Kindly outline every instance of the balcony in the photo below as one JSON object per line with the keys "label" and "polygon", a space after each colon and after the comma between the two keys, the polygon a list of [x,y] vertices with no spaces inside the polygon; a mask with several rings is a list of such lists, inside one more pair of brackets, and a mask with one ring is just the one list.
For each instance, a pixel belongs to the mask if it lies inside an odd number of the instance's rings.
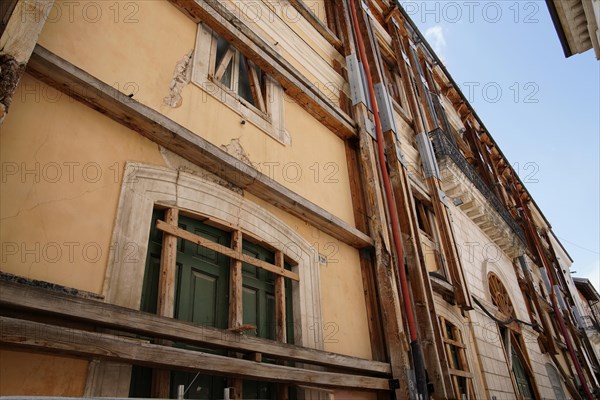
{"label": "balcony", "polygon": [[592,331],[599,332],[600,334],[600,325],[590,316],[582,316],[581,319],[581,325],[580,327],[586,331]]}
{"label": "balcony", "polygon": [[523,254],[526,242],[524,232],[517,222],[494,192],[487,186],[475,170],[467,161],[459,150],[441,129],[436,129],[429,134],[432,140],[440,171],[440,177],[443,190],[466,215],[479,226],[482,231],[511,258]]}

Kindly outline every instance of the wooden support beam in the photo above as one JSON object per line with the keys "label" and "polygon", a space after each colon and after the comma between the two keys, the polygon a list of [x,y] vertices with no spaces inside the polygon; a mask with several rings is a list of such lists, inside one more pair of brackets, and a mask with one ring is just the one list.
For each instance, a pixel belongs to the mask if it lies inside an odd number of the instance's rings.
{"label": "wooden support beam", "polygon": [[154,110],[129,97],[38,45],[35,49],[28,65],[28,72],[37,78],[157,143],[252,194],[313,225],[324,232],[345,243],[357,248],[370,247],[374,241],[366,235],[342,220],[220,149],[206,140]]}
{"label": "wooden support beam", "polygon": [[[412,278],[411,284],[417,307],[422,308],[416,312],[422,321],[429,312],[429,318],[424,322],[418,322],[419,332],[422,339],[424,354],[430,378],[434,386],[433,396],[445,398],[452,390],[452,379],[449,373],[448,360],[444,357],[445,349],[442,340],[442,335],[433,299],[433,290],[426,264],[415,212],[414,199],[409,178],[402,176],[403,185],[407,185],[406,194],[400,192],[397,196],[407,202],[403,209],[410,205],[409,209],[400,220],[403,225],[403,231],[408,238],[413,254],[413,259],[409,266],[409,274]],[[392,44],[397,61],[401,71],[401,78],[411,112],[414,117],[414,127],[416,132],[424,132],[422,114],[415,90],[415,84],[416,76],[410,67],[410,59],[404,46],[403,42],[401,26],[393,16],[388,23],[388,30],[392,38]],[[406,172],[400,172],[396,175],[406,175]],[[393,154],[391,148],[388,154]],[[399,158],[395,164],[400,163]]]}
{"label": "wooden support beam", "polygon": [[0,281],[0,306],[16,309],[53,315],[61,318],[82,321],[102,327],[135,333],[144,336],[161,338],[183,342],[202,347],[222,348],[242,352],[261,352],[265,357],[269,357],[336,368],[341,370],[346,369],[368,374],[387,375],[391,373],[390,366],[385,363],[368,360],[281,343],[256,337],[250,337],[207,326],[199,326],[191,323],[163,317],[93,300],[71,296],[66,294],[9,282]]}
{"label": "wooden support beam", "polygon": [[[363,287],[369,325],[369,334],[372,356],[374,360],[382,361],[387,359],[382,324],[382,319],[379,305],[378,305],[376,284],[374,274],[374,266],[372,254],[367,251],[361,250],[360,255],[361,271]],[[358,148],[355,143],[346,142],[346,153],[350,182],[355,220],[360,230],[368,231],[368,215],[365,207],[364,188],[361,182]]]}
{"label": "wooden support beam", "polygon": [[[441,242],[444,252],[449,274],[455,289],[454,291],[457,303],[463,308],[469,310],[473,308],[471,299],[456,245],[454,235],[447,208],[443,202],[440,194],[441,190],[441,184],[438,178],[433,175],[426,179],[431,197],[437,224],[439,228]],[[404,33],[401,45],[404,52],[408,54],[408,58],[411,64],[414,77],[421,96],[419,96],[421,113],[424,117],[420,125],[426,133],[437,127],[437,123],[435,120],[435,112],[431,100],[428,96],[428,88],[423,73],[423,66],[427,67],[425,60],[419,57],[410,38]]]}
{"label": "wooden support beam", "polygon": [[298,274],[256,258],[243,254],[240,248],[237,250],[222,245],[185,230],[166,223],[158,219],[157,224],[157,229],[169,234],[191,242],[219,253],[236,260],[247,263],[275,274],[289,278],[298,281],[300,279]]}
{"label": "wooden support beam", "polygon": [[[395,202],[405,255],[407,262],[406,267],[409,277],[408,281],[412,294],[412,300],[417,328],[430,381],[433,383],[436,396],[444,397],[446,393],[441,365],[437,347],[435,334],[439,332],[431,288],[427,271],[419,256],[421,249],[417,244],[419,237],[414,210],[412,191],[406,168],[402,165],[395,133],[391,130],[383,133],[384,144],[386,152],[388,169]],[[383,71],[384,67],[381,63],[382,58],[377,40],[370,22],[363,14],[361,22],[365,28],[360,30],[367,33],[365,43],[366,52],[370,60],[372,78],[375,84],[381,83],[386,84]],[[406,66],[405,59],[401,57],[396,61]],[[404,268],[404,260],[400,260],[400,267]]]}
{"label": "wooden support beam", "polygon": [[36,44],[40,33],[46,21],[49,12],[54,4],[54,0],[17,0],[13,10],[0,39],[0,125],[1,127],[8,112],[15,91]]}
{"label": "wooden support beam", "polygon": [[265,103],[265,99],[263,95],[259,77],[257,72],[257,68],[253,62],[246,58],[246,64],[249,75],[249,82],[253,97],[257,103],[258,108],[262,111],[266,113],[267,109]]}
{"label": "wooden support beam", "polygon": [[[278,275],[275,279],[275,308],[276,340],[283,343],[287,343],[286,334],[286,309],[285,286],[285,279],[283,275]],[[282,269],[284,269],[284,254],[280,251],[275,251],[275,264]]]}
{"label": "wooden support beam", "polygon": [[[237,258],[231,258],[229,292],[229,317],[228,328],[231,330],[236,329],[243,325],[242,292],[242,261]],[[239,229],[232,232],[231,245],[231,250],[238,254],[242,254],[242,233]]]}
{"label": "wooden support beam", "polygon": [[[257,326],[243,325],[243,305],[242,301],[243,297],[242,260],[231,258],[230,265],[229,298],[228,330],[234,332],[241,333],[250,328],[256,329]],[[231,249],[241,255],[243,248],[243,236],[241,230],[234,230],[231,236]],[[233,399],[240,399],[243,391],[243,381],[237,378],[230,378],[227,385],[234,388]],[[240,358],[240,354],[235,352],[230,352],[229,356]]]}
{"label": "wooden support beam", "polygon": [[327,97],[315,84],[311,82],[279,54],[255,32],[222,4],[216,1],[194,0],[168,0],[196,23],[203,22],[220,35],[265,72],[279,82],[289,96],[293,98],[315,118],[341,138],[346,139],[356,136],[355,127],[352,119]]}
{"label": "wooden support beam", "polygon": [[[285,286],[285,277],[279,275],[275,277],[275,338],[278,342],[285,343],[287,342],[286,329],[286,309]],[[278,400],[287,400],[289,391],[288,389],[288,385],[282,384],[277,385]],[[275,251],[275,264],[279,267],[284,268],[285,264],[284,255],[282,251]],[[289,299],[290,302],[293,299]]]}
{"label": "wooden support beam", "polygon": [[[381,310],[383,330],[393,378],[397,380],[400,385],[394,391],[396,398],[409,398],[409,377],[407,373],[409,368],[408,351],[408,342],[403,328],[401,308],[394,268],[389,247],[389,235],[387,231],[386,215],[383,209],[383,199],[380,187],[373,140],[367,132],[367,124],[369,120],[369,112],[363,102],[353,106],[353,113],[359,127],[358,155],[359,153],[360,176],[363,188],[369,231],[374,239],[374,274],[378,297],[378,304]],[[354,38],[351,27],[348,5],[346,1],[340,1],[337,6],[342,22],[344,42],[346,46],[353,46]],[[357,4],[357,10],[361,9]]]}
{"label": "wooden support beam", "polygon": [[0,317],[0,343],[6,346],[11,346],[40,351],[71,355],[87,358],[95,358],[141,365],[158,368],[222,375],[273,382],[304,384],[326,387],[389,391],[389,381],[384,378],[371,377],[310,370],[256,362],[184,349],[150,344],[142,340],[131,339],[103,333],[85,331],[35,322],[4,317]]}
{"label": "wooden support beam", "polygon": [[[335,33],[330,30],[328,26],[324,24],[321,20],[306,4],[303,0],[288,0],[291,5],[326,39],[329,43],[339,51],[342,51],[342,43]],[[328,11],[327,19],[331,18]],[[327,4],[332,2],[326,1]]]}
{"label": "wooden support beam", "polygon": [[[382,317],[377,295],[377,288],[373,253],[362,249],[360,253],[361,272],[369,325],[369,335],[373,359],[379,361],[388,360],[382,322]],[[358,229],[364,232],[369,232],[369,213],[367,209],[366,200],[367,193],[361,172],[361,164],[360,147],[358,141],[346,141],[346,157],[354,215]],[[344,44],[344,57],[355,52],[354,40],[349,33],[347,16],[344,1],[334,3],[327,2],[331,14],[335,14],[339,27],[340,36]],[[354,108],[349,111],[355,116],[357,109]],[[350,101],[347,106],[351,106]]]}
{"label": "wooden support beam", "polygon": [[[175,285],[176,269],[177,247],[177,237],[167,233],[163,233],[162,250],[160,262],[160,268],[158,294],[157,303],[157,314],[164,317],[173,318],[175,305]],[[154,369],[152,381],[152,396],[156,398],[168,398],[170,395],[170,386],[171,374],[169,370],[161,369]],[[178,223],[179,210],[175,208],[170,208],[165,210],[165,221],[172,226],[177,227]],[[170,341],[161,340],[158,344],[165,345],[170,345]]]}
{"label": "wooden support beam", "polygon": [[[159,286],[157,304],[157,314],[166,317],[173,318],[175,305],[175,281],[176,269],[177,247],[177,236],[166,232],[163,235],[161,259],[160,262]],[[179,208],[169,208],[165,210],[165,224],[174,228],[178,227]]]}

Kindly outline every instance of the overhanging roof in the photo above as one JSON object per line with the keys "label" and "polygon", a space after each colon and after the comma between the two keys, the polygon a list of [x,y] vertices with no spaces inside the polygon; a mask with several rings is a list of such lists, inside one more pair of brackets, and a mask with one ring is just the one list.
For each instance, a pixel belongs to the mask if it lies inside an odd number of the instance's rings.
{"label": "overhanging roof", "polygon": [[573,277],[573,280],[578,291],[589,301],[594,303],[600,301],[600,296],[588,278]]}

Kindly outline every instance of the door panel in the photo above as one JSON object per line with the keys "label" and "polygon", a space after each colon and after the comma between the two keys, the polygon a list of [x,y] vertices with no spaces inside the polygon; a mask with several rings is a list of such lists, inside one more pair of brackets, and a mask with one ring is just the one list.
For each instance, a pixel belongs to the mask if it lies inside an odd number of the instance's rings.
{"label": "door panel", "polygon": [[[178,319],[204,325],[226,329],[228,324],[228,311],[230,268],[230,259],[223,255],[179,238],[178,243],[174,316]],[[258,330],[244,333],[270,339],[275,339],[275,319],[274,274],[243,262],[242,267],[242,295],[243,323],[255,325]],[[156,312],[162,243],[162,233],[155,228],[157,219],[163,219],[164,213],[160,211],[154,211],[152,219],[152,226],[149,241],[147,262],[142,297],[141,310],[149,312]],[[171,397],[176,398],[178,385],[184,385],[187,391],[185,399],[209,399],[222,398],[227,382],[225,378],[178,371],[173,371],[171,378]],[[230,234],[191,218],[180,216],[179,227],[193,233],[225,246],[230,247]],[[243,381],[243,399],[276,399],[276,385],[265,382]],[[146,397],[150,395],[152,370],[135,366],[133,372],[131,390],[131,397]],[[242,241],[243,253],[274,264],[274,253],[250,242]],[[288,342],[293,343],[293,335],[291,289],[291,282],[286,278],[286,312],[288,316]],[[205,349],[177,343],[173,346],[206,352],[225,355],[225,351]],[[262,362],[271,362],[265,358]],[[287,270],[292,268],[286,264]]]}

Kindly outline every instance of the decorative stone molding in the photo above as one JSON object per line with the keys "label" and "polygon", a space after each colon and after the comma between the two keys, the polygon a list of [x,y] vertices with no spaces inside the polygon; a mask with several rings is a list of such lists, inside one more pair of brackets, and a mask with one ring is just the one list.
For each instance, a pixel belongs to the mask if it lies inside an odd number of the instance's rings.
{"label": "decorative stone molding", "polygon": [[513,230],[499,214],[486,198],[470,180],[450,158],[446,157],[438,161],[441,174],[441,179],[442,187],[447,196],[453,199],[460,199],[462,203],[457,205],[472,221],[476,223],[481,230],[511,259],[523,254],[525,250],[524,244],[519,237],[515,234]]}
{"label": "decorative stone molding", "polygon": [[[318,253],[309,243],[292,229],[268,211],[236,193],[200,175],[168,168],[137,163],[126,163],[115,224],[111,243],[115,243],[118,247],[110,254],[103,289],[103,294],[106,302],[139,310],[146,262],[147,247],[153,209],[157,205],[177,207],[239,229],[282,252],[297,264],[292,270],[300,275],[300,281],[293,284],[292,291],[296,345],[323,350],[322,318]],[[95,362],[90,368],[86,393],[93,395],[103,392],[102,386],[127,387],[129,376],[113,363]],[[107,382],[103,376],[118,377]],[[112,394],[112,396],[128,396],[122,392]],[[117,374],[106,373],[115,370],[121,371]]]}

